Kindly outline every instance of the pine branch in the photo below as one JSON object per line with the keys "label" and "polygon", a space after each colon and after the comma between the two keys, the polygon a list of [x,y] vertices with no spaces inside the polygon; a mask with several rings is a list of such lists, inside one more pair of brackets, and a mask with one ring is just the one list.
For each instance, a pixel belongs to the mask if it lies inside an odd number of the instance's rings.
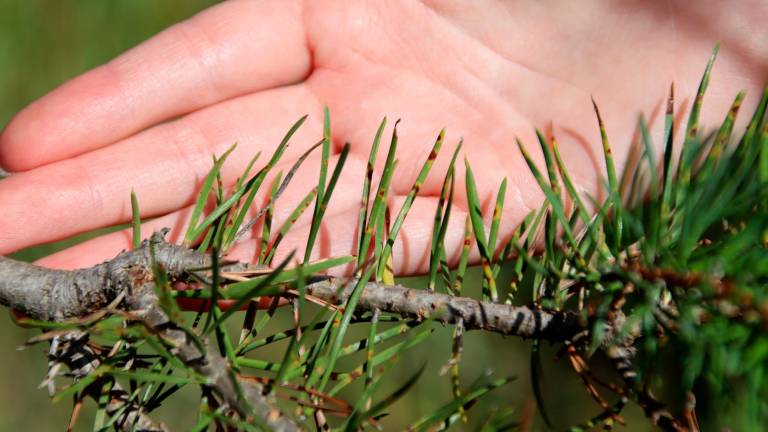
{"label": "pine branch", "polygon": [[[153,247],[156,261],[168,274],[171,279],[181,278],[186,272],[208,267],[211,261],[208,255],[162,241],[165,232],[155,233],[151,242],[145,241],[140,249],[122,253],[113,259],[90,268],[69,271],[48,269],[0,256],[0,302],[36,320],[61,322],[67,319],[85,316],[103,308],[123,290],[128,290],[127,302],[131,311],[140,311],[152,328],[171,323],[163,312],[154,306],[154,291],[151,285],[151,268],[150,248]],[[358,306],[359,311],[371,311],[378,310],[420,320],[432,319],[444,323],[456,324],[461,319],[467,330],[482,330],[507,335],[556,341],[571,340],[584,329],[576,314],[480,301],[466,297],[459,297],[397,285],[368,282],[364,287]],[[325,278],[307,285],[307,293],[335,305],[344,305],[357,281]],[[246,264],[230,263],[223,270],[246,269]],[[194,354],[183,354],[187,360],[194,360]]]}
{"label": "pine branch", "polygon": [[[272,430],[283,431],[297,431],[299,427],[275,407],[273,401],[262,394],[262,386],[255,382],[242,387],[243,399],[240,386],[226,361],[220,354],[178,327],[159,306],[153,279],[153,257],[158,266],[162,267],[172,279],[180,276],[187,270],[209,266],[211,261],[209,256],[163,241],[167,229],[155,234],[137,250],[122,253],[113,259],[90,268],[70,271],[48,269],[6,258],[0,258],[0,303],[22,312],[33,319],[60,322],[99,311],[124,293],[125,297],[121,306],[165,342],[182,362],[207,379],[207,386],[244,420],[253,414]],[[93,365],[91,360],[81,375],[93,370]],[[245,265],[229,265],[228,269],[244,269]]]}
{"label": "pine branch", "polygon": [[[155,234],[137,250],[122,253],[113,259],[88,269],[67,271],[47,269],[6,258],[0,258],[0,301],[38,320],[61,321],[97,312],[126,292],[122,306],[173,347],[174,354],[196,372],[206,377],[212,390],[244,419],[249,413],[241,399],[241,391],[257,416],[275,430],[299,430],[298,426],[282,414],[263,393],[263,385],[254,382],[234,381],[230,367],[217,351],[197,341],[174,324],[159,306],[152,278],[152,255],[158,265],[166,271],[170,279],[185,278],[188,273],[207,268],[212,264],[210,255],[165,242],[165,230]],[[367,282],[363,287],[355,312],[384,312],[419,321],[432,320],[445,324],[462,323],[466,330],[478,330],[532,339],[571,343],[582,340],[588,328],[576,313],[480,301],[474,299],[376,282]],[[654,423],[666,430],[682,430],[680,424],[666,409],[664,405],[642,390],[637,389],[632,359],[634,352],[631,346],[637,335],[627,335],[621,348],[610,334],[614,330],[609,325],[605,330],[602,348],[624,380],[629,390],[636,391],[637,400]],[[357,283],[357,279],[322,278],[307,285],[305,293],[335,306],[345,306]],[[108,413],[123,409],[124,424],[136,424],[139,430],[161,430],[139,411],[127,409],[120,387],[116,385],[112,391]],[[73,370],[74,376],[84,376],[98,367],[98,359],[92,358],[85,370]],[[221,270],[237,271],[249,268],[248,264],[230,263]],[[624,321],[615,317],[613,323]],[[282,292],[289,296],[289,288]]]}
{"label": "pine branch", "polygon": [[[166,271],[171,280],[185,278],[187,273],[210,267],[211,259],[209,255],[165,242],[164,230],[143,243],[138,250],[121,253],[113,259],[90,268],[70,271],[48,269],[6,258],[0,258],[0,301],[34,319],[60,322],[94,313],[104,308],[125,292],[125,297],[120,306],[168,344],[178,358],[207,379],[208,386],[244,419],[249,413],[239,394],[243,391],[256,416],[274,430],[298,430],[298,426],[280,413],[265,395],[260,384],[233,381],[230,367],[217,351],[198,341],[175,325],[159,306],[153,282],[152,255],[158,265]],[[400,286],[369,282],[364,287],[356,309],[361,312],[377,310],[419,320],[434,320],[448,324],[462,322],[467,330],[480,330],[515,336],[556,341],[569,341],[585,330],[576,314],[486,302]],[[307,285],[306,293],[335,305],[344,305],[357,281],[326,278]],[[247,264],[231,263],[221,270],[243,270],[249,268]],[[135,415],[129,419],[131,423],[141,419]],[[99,364],[92,364],[88,370],[93,371]]]}

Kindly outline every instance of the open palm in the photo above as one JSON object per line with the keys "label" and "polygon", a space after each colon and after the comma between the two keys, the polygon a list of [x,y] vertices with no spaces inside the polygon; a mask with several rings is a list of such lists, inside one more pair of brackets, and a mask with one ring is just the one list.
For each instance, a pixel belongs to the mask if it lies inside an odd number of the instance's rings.
{"label": "open palm", "polygon": [[[401,118],[398,173],[393,180],[392,208],[398,209],[441,127],[447,127],[447,143],[465,139],[463,152],[474,168],[482,203],[488,206],[502,178],[510,180],[501,234],[507,234],[543,199],[514,142],[517,136],[534,149],[534,126],[555,134],[577,185],[586,193],[597,194],[602,168],[599,137],[589,96],[599,103],[619,164],[625,160],[639,112],[647,115],[655,131],[669,84],[675,81],[679,107],[692,96],[710,51],[718,40],[723,45],[707,99],[703,122],[710,125],[723,116],[737,90],[748,90],[746,105],[754,105],[760,85],[768,74],[768,31],[763,27],[768,10],[764,4],[724,6],[715,1],[694,11],[686,2],[479,2],[228,1],[169,29],[120,57],[69,82],[22,111],[3,132],[0,153],[2,166],[17,173],[0,183],[0,254],[130,220],[129,191],[136,190],[144,217],[157,217],[144,225],[145,235],[165,225],[182,233],[196,192],[211,165],[211,156],[239,142],[223,171],[225,183],[232,184],[255,152],[269,155],[291,124],[303,114],[311,116],[295,137],[279,168],[285,170],[322,134],[322,107],[331,109],[335,154],[345,141],[352,144],[350,156],[329,208],[315,253],[324,256],[352,253],[362,181],[373,135],[382,117]],[[441,153],[409,215],[396,248],[396,272],[415,273],[425,270],[435,206],[450,151]],[[130,234],[124,232],[107,235],[46,258],[42,263],[57,267],[80,267],[106,259],[130,245]],[[304,165],[278,203],[275,218],[278,226],[316,182],[320,156],[315,155]],[[467,200],[459,187],[446,244],[449,254],[459,254]],[[303,246],[309,221],[306,214],[281,246],[282,254]],[[239,243],[232,256],[252,260],[257,236]]]}

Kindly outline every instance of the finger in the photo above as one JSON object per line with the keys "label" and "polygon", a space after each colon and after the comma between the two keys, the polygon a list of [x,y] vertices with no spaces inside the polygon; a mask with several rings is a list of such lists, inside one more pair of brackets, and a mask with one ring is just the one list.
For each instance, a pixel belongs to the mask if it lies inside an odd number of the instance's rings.
{"label": "finger", "polygon": [[[37,264],[50,268],[69,269],[90,267],[112,258],[122,251],[132,249],[132,229],[125,229],[93,239],[40,259]],[[293,211],[316,184],[319,167],[320,155],[308,159],[275,203],[272,224],[272,238],[276,237],[278,231],[289,218]],[[191,206],[185,208],[141,224],[141,238],[148,238],[153,233],[165,228],[171,229],[166,238],[168,242],[177,244],[181,242],[187,229],[192,210]],[[339,190],[331,197],[330,208],[347,208],[358,202],[360,190],[351,188]],[[351,184],[360,179],[364,172],[364,168],[361,162],[355,159],[348,159],[342,172],[339,182]],[[254,216],[269,203],[268,193],[271,188],[262,186],[250,210],[250,217]],[[309,224],[311,220],[312,207],[309,207],[293,225],[297,227]],[[229,255],[227,259],[237,259],[247,262],[255,262],[257,254],[245,256],[241,254],[234,257]],[[252,231],[257,239],[253,244],[260,244],[261,224],[257,224]],[[291,167],[285,163],[277,166],[273,172],[286,171]],[[331,156],[330,166],[334,167],[338,161],[338,156]],[[271,186],[271,178],[264,183]],[[141,196],[138,203],[142,205]]]}
{"label": "finger", "polygon": [[322,135],[321,108],[301,84],[262,92],[224,102],[189,115],[176,121],[162,124],[109,147],[12,176],[0,182],[0,202],[4,205],[0,219],[0,254],[32,245],[59,239],[95,228],[127,222],[131,218],[128,198],[133,188],[141,199],[142,217],[165,214],[192,203],[201,184],[211,167],[212,154],[220,155],[236,141],[240,144],[224,166],[222,174],[225,184],[233,184],[253,155],[260,151],[262,156],[256,167],[264,165],[288,129],[301,115],[300,109],[314,109],[311,116],[294,136],[282,160],[293,161]]}
{"label": "finger", "polygon": [[238,95],[298,82],[309,74],[311,60],[301,19],[301,1],[270,0],[266,1],[232,1],[222,3],[164,31],[153,38],[104,65],[68,82],[23,110],[7,127],[0,138],[0,162],[9,171],[22,171],[80,154],[112,143],[159,122]]}

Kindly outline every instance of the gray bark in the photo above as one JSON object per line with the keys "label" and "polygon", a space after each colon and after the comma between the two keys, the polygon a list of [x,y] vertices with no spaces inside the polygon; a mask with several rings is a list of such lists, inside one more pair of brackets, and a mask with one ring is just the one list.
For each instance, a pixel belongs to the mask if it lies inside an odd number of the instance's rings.
{"label": "gray bark", "polygon": [[[452,296],[425,290],[418,290],[399,285],[393,286],[370,282],[365,285],[357,306],[358,311],[373,311],[378,310],[420,320],[432,319],[445,324],[455,324],[461,320],[466,330],[481,330],[526,338],[533,338],[554,341],[564,341],[571,340],[584,329],[576,314],[556,311],[548,311],[530,307],[484,302],[469,298]],[[356,281],[345,282],[337,279],[330,279],[307,285],[307,293],[336,305],[343,305],[351,294]]]}

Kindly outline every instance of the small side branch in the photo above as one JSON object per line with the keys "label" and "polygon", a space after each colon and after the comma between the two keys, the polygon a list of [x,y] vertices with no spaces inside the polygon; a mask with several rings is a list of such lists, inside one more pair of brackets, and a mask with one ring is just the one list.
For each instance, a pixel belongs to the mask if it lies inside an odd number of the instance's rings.
{"label": "small side branch", "polygon": [[603,350],[613,366],[614,370],[620,374],[628,390],[633,393],[638,404],[642,407],[647,418],[664,431],[675,432],[683,432],[688,431],[688,428],[684,427],[679,420],[674,417],[668,410],[665,404],[656,399],[648,390],[638,385],[638,381],[637,374],[632,363],[632,359],[635,353],[634,349],[628,347],[610,346]]}
{"label": "small side branch", "polygon": [[268,429],[279,432],[293,432],[301,430],[297,424],[278,409],[272,397],[264,394],[263,385],[256,383],[242,383],[238,381],[226,359],[208,345],[206,340],[198,340],[190,334],[178,327],[158,305],[158,300],[152,287],[144,287],[138,296],[130,296],[126,300],[131,310],[138,311],[146,326],[156,332],[178,358],[197,373],[206,377],[207,386],[241,418],[246,420],[253,416]]}
{"label": "small side branch", "polygon": [[[74,380],[80,380],[97,369],[101,364],[100,358],[88,344],[89,335],[81,331],[72,331],[53,338],[49,355],[49,375],[44,383],[48,385],[50,391],[54,391],[54,382],[60,364],[68,367]],[[167,429],[164,424],[156,422],[142,411],[141,407],[132,400],[130,395],[115,381],[109,391],[108,400],[105,407],[105,411],[108,417],[118,416],[115,423],[115,429],[126,432],[166,432]],[[97,402],[100,397],[101,381],[98,380],[84,391]]]}

